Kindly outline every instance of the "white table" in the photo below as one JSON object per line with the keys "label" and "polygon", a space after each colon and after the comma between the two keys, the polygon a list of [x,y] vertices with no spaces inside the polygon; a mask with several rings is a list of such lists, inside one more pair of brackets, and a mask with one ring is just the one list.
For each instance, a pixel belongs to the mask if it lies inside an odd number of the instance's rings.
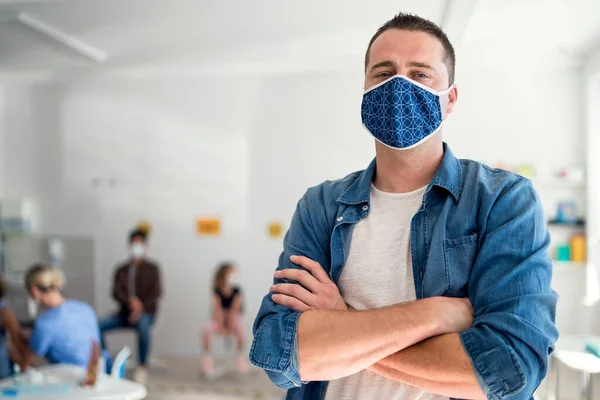
{"label": "white table", "polygon": [[559,399],[559,375],[558,368],[560,363],[576,371],[580,371],[581,375],[580,387],[582,400],[591,400],[591,374],[595,374],[600,373],[600,359],[584,349],[587,344],[593,344],[600,345],[600,337],[587,335],[569,336],[567,335],[560,338],[556,344],[555,351],[551,359],[552,381],[548,395],[548,400],[554,400]]}
{"label": "white table", "polygon": [[[78,367],[66,365],[49,365],[37,369],[44,374],[46,383],[41,384],[41,388],[34,393],[27,393],[26,386],[22,393],[15,397],[9,397],[5,396],[0,393],[0,399],[34,400],[140,400],[145,398],[147,394],[146,388],[142,385],[127,380],[117,379],[105,374],[100,377],[95,387],[91,388],[85,388],[78,385],[83,379],[85,375],[85,370]],[[16,387],[12,378],[0,380],[0,389]],[[44,385],[48,388],[48,392],[44,393]],[[63,390],[55,390],[60,387],[69,389]]]}

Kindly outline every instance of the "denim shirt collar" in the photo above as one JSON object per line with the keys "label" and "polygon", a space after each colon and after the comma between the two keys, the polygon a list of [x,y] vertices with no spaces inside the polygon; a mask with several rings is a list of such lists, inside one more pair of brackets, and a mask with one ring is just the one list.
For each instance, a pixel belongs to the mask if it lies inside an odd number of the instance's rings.
{"label": "denim shirt collar", "polygon": [[[444,155],[442,162],[432,180],[428,186],[436,186],[446,190],[451,194],[456,202],[459,201],[462,191],[462,166],[459,160],[455,157],[446,143],[443,143]],[[368,168],[362,172],[347,190],[338,198],[338,202],[349,205],[356,205],[370,202],[370,191],[376,169],[376,159],[373,159]]]}

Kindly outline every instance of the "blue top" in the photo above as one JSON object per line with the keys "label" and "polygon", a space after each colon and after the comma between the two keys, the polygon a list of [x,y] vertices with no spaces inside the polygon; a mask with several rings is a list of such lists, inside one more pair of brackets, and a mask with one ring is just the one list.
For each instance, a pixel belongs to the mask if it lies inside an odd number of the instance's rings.
{"label": "blue top", "polygon": [[[513,173],[488,167],[473,161],[456,159],[445,143],[444,159],[425,192],[422,206],[411,221],[411,250],[416,293],[418,299],[436,296],[469,297],[475,312],[474,326],[460,334],[463,347],[473,363],[477,379],[488,398],[529,400],[547,372],[548,359],[558,335],[555,325],[556,294],[551,288],[552,264],[547,252],[550,239],[540,201],[530,181]],[[299,202],[284,242],[284,250],[279,259],[278,269],[300,268],[290,262],[290,255],[303,255],[320,263],[334,282],[338,281],[349,251],[353,227],[369,214],[370,188],[377,164],[373,161],[367,170],[354,173],[341,180],[329,181],[308,190]],[[299,372],[297,334],[298,312],[274,303],[270,294],[265,296],[253,327],[254,339],[250,355],[252,363],[266,370],[270,379],[280,387],[289,389],[287,399],[319,399],[324,397],[328,382],[301,382]]]}
{"label": "blue top", "polygon": [[[0,379],[6,378],[12,375],[11,366],[11,362],[8,351],[7,344],[7,338],[6,329],[2,326],[0,326]],[[1,319],[1,314],[3,310],[6,305],[4,301],[0,299],[0,321]]]}
{"label": "blue top", "polygon": [[29,345],[31,350],[36,354],[47,359],[51,363],[57,364],[61,363],[87,367],[90,359],[93,342],[101,343],[97,317],[93,309],[87,304],[83,302],[69,299],[62,304],[46,311],[36,319]]}

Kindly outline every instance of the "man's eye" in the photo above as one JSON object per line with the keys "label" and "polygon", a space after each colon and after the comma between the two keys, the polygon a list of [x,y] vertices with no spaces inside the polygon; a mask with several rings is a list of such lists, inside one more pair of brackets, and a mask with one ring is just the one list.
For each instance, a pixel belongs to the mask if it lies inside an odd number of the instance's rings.
{"label": "man's eye", "polygon": [[392,74],[388,72],[382,72],[378,74],[375,76],[378,78],[388,78],[392,76]]}

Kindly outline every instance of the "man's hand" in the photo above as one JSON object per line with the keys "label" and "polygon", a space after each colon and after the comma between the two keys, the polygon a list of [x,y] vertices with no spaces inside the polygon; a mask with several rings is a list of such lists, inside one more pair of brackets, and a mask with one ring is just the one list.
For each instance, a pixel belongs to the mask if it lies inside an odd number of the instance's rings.
{"label": "man's hand", "polygon": [[138,297],[134,296],[132,296],[129,300],[129,306],[130,314],[128,320],[129,324],[133,326],[137,323],[137,321],[141,318],[143,311],[143,305],[141,301]]}
{"label": "man's hand", "polygon": [[136,296],[131,296],[128,303],[130,311],[138,311],[143,310],[143,305],[140,299]]}
{"label": "man's hand", "polygon": [[278,284],[271,286],[270,291],[277,293],[272,296],[272,300],[276,303],[290,308],[294,310],[303,312],[314,309],[321,310],[346,310],[348,309],[337,287],[319,263],[302,256],[293,256],[290,258],[293,263],[302,267],[308,271],[293,269],[286,269],[275,272],[275,277],[279,279],[285,279],[297,282],[297,284],[285,283]]}
{"label": "man's hand", "polygon": [[130,326],[134,326],[139,320],[141,317],[142,313],[139,311],[135,311],[131,312],[128,318],[128,322]]}

